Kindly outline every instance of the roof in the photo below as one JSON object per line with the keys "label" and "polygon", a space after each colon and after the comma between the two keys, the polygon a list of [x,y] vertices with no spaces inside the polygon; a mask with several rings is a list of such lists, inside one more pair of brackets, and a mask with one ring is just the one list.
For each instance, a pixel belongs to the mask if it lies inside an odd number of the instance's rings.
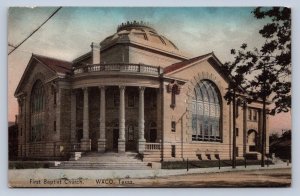
{"label": "roof", "polygon": [[32,55],[21,78],[21,79],[15,91],[14,95],[17,96],[17,95],[20,90],[22,84],[25,78],[25,75],[27,75],[31,67],[32,62],[33,60],[38,61],[44,66],[45,66],[50,69],[53,73],[57,73],[70,74],[72,70],[72,63],[70,62],[45,56],[34,54],[32,54]]}
{"label": "roof", "polygon": [[213,53],[212,51],[211,53],[210,53],[203,55],[195,57],[190,59],[175,63],[171,65],[164,68],[164,73],[168,73],[179,69],[184,67],[194,62],[204,59],[209,56],[214,54]]}
{"label": "roof", "polygon": [[160,34],[153,28],[147,25],[146,23],[133,21],[133,22],[122,23],[118,28],[116,33],[107,37],[100,43],[101,51],[103,51],[117,44],[132,44],[136,46],[141,46],[149,49],[154,50],[165,53],[169,55],[178,57],[181,59],[186,59],[186,57],[177,47],[173,42],[164,36]]}
{"label": "roof", "polygon": [[72,63],[70,62],[45,56],[34,54],[33,53],[33,57],[34,57],[38,60],[42,62],[43,64],[47,66],[52,70],[58,73],[71,73],[72,69]]}
{"label": "roof", "polygon": [[75,64],[79,62],[92,56],[92,52],[90,51],[88,52],[87,52],[77,57],[73,60],[72,61],[73,64]]}

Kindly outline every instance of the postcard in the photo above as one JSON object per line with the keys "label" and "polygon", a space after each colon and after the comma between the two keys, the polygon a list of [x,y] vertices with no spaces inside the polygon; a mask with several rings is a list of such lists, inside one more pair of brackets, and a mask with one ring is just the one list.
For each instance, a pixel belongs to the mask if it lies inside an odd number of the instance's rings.
{"label": "postcard", "polygon": [[10,7],[8,13],[8,108],[9,156],[8,187],[198,187],[291,187],[291,179],[291,8],[285,7],[33,7]]}

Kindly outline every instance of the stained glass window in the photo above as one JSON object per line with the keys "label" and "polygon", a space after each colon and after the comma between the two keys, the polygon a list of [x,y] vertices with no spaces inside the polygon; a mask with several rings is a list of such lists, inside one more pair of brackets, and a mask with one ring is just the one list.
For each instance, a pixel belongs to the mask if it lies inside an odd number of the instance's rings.
{"label": "stained glass window", "polygon": [[220,102],[220,98],[217,87],[211,82],[207,80],[202,80],[195,86],[194,91],[194,96],[192,102],[192,130],[193,128],[192,139],[194,141],[221,141],[220,135],[220,109],[221,111]]}
{"label": "stained glass window", "polygon": [[44,127],[44,121],[45,93],[43,85],[41,81],[39,80],[37,80],[34,85],[32,90],[31,97],[30,102],[31,100],[31,129],[30,140],[33,141],[41,141],[42,137],[42,131]]}

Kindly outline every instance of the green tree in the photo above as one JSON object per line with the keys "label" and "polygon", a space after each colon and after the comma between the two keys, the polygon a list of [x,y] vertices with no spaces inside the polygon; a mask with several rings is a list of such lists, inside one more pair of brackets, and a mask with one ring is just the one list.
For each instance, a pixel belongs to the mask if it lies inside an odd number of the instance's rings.
{"label": "green tree", "polygon": [[[253,10],[254,17],[259,20],[264,20],[267,22],[259,32],[266,42],[259,48],[261,49],[256,48],[249,50],[246,43],[243,43],[238,50],[232,49],[230,54],[234,55],[234,61],[225,63],[223,68],[227,74],[231,76],[231,81],[227,92],[225,98],[229,103],[233,102],[234,110],[236,106],[235,101],[237,93],[241,97],[249,96],[248,102],[257,101],[262,102],[263,108],[262,138],[261,139],[261,166],[264,167],[265,161],[266,120],[266,115],[289,111],[291,107],[291,22],[291,11],[289,8],[281,7],[263,8],[259,7]],[[274,107],[267,111],[266,105],[269,104],[269,100],[274,103]],[[234,127],[233,134],[235,131]]]}

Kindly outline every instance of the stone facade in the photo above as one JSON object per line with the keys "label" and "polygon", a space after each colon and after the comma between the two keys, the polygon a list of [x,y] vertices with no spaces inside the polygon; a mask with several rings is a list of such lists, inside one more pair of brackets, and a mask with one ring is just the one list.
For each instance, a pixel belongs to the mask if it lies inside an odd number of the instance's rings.
{"label": "stone facade", "polygon": [[[211,53],[194,58],[188,58],[169,40],[156,32],[153,28],[141,23],[128,23],[120,26],[115,34],[107,38],[99,44],[92,43],[92,50],[71,62],[59,60],[34,54],[31,59],[16,90],[15,95],[18,99],[19,107],[18,126],[20,130],[19,136],[18,157],[38,159],[51,159],[66,158],[74,151],[98,151],[102,153],[109,151],[115,151],[121,153],[132,151],[142,154],[147,161],[165,161],[214,159],[218,157],[228,160],[232,157],[232,105],[228,105],[224,98],[229,79],[218,69],[222,65],[215,55]],[[212,140],[194,140],[192,123],[193,117],[193,110],[194,90],[201,81],[209,81],[217,90],[219,97],[220,113],[218,117],[218,129],[219,135]],[[250,153],[258,155],[261,143],[262,115],[262,103],[254,102],[250,104],[238,107],[238,114],[236,118],[237,144],[237,157],[242,158]],[[33,85],[38,81],[42,81],[43,88],[42,110],[38,113],[32,113],[32,105],[36,100],[32,99]],[[34,117],[38,115],[42,129],[33,129]],[[170,85],[176,85],[177,91],[170,90]],[[267,154],[269,144],[268,137],[266,137]]]}

